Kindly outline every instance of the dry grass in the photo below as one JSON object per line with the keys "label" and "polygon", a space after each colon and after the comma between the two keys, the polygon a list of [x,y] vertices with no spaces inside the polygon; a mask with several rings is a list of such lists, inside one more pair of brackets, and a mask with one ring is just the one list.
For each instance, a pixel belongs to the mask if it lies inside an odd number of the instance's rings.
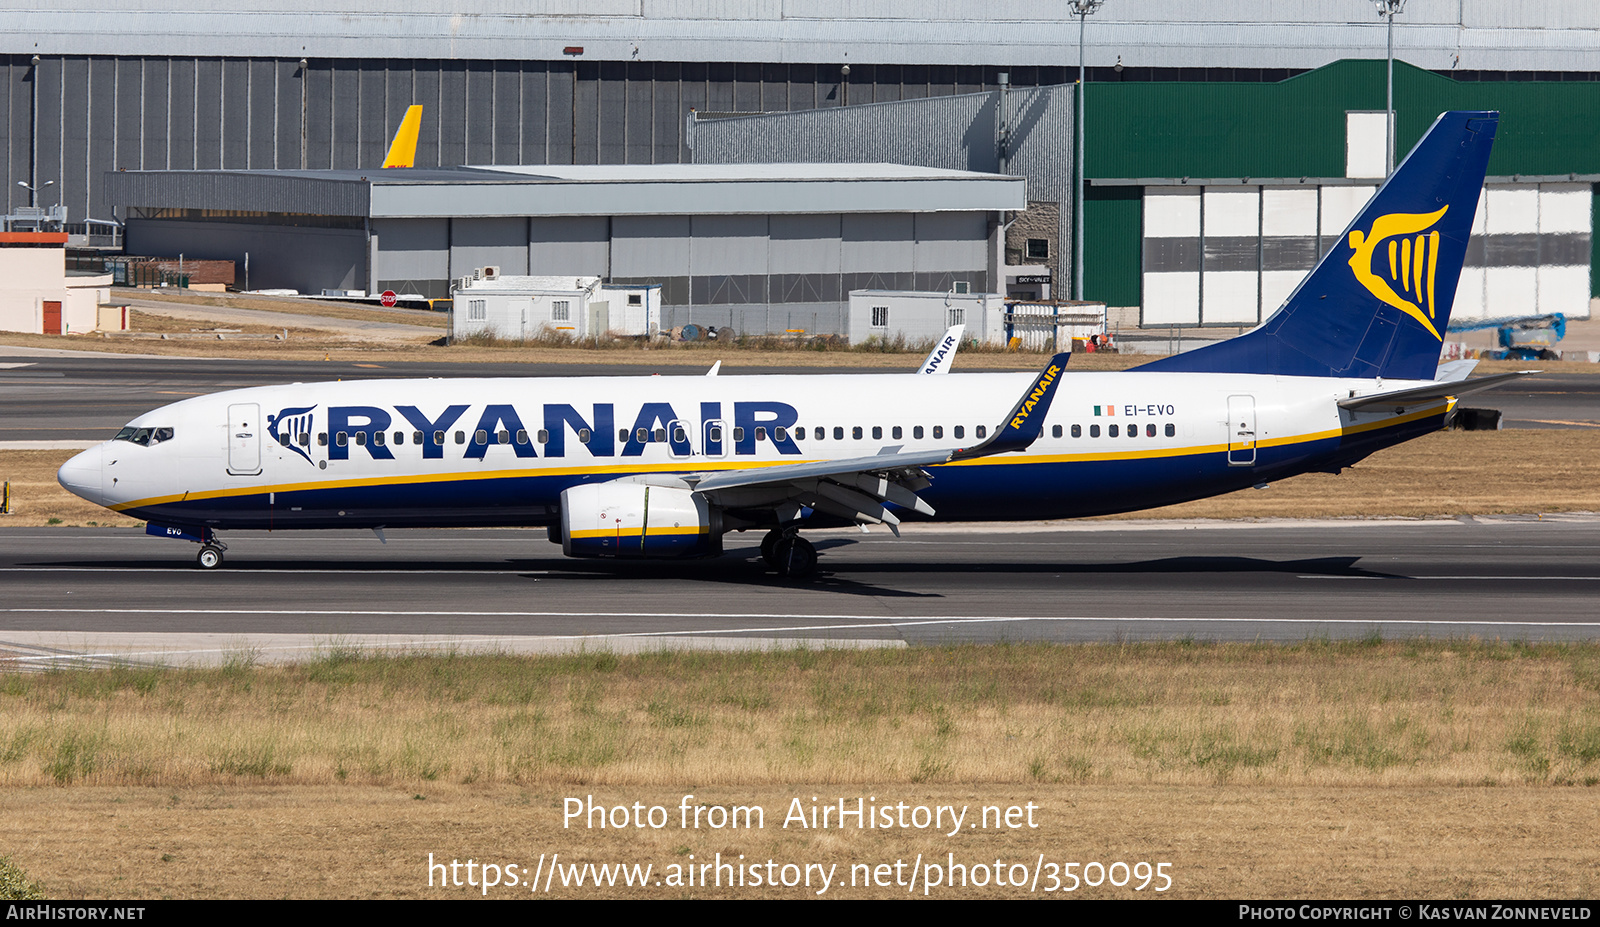
{"label": "dry grass", "polygon": [[[1382,452],[1339,475],[1307,474],[1274,484],[1267,491],[1246,490],[1220,497],[1121,516],[1126,518],[1413,517],[1585,511],[1600,509],[1600,430],[1545,430],[1489,432],[1441,432]],[[69,525],[137,525],[134,521],[70,495],[56,483],[55,472],[75,451],[0,451],[0,479],[11,480],[16,513],[0,523],[27,526],[55,523]]]}
{"label": "dry grass", "polygon": [[[1588,789],[1318,788],[1139,786],[916,787],[867,782],[845,790],[796,779],[789,787],[707,788],[687,779],[672,789],[424,785],[418,788],[343,785],[296,788],[257,784],[181,789],[90,787],[0,791],[0,844],[52,898],[474,898],[482,889],[428,887],[427,858],[536,866],[542,854],[560,853],[562,862],[651,864],[657,878],[668,865],[732,860],[837,865],[836,885],[824,897],[908,898],[905,886],[867,889],[848,885],[852,867],[924,860],[988,863],[1142,860],[1170,863],[1171,898],[1583,899],[1600,893],[1594,793]],[[924,832],[782,829],[774,816],[796,796],[808,802],[813,795],[926,803],[1039,805],[1037,830],[979,829],[949,839]],[[768,827],[760,831],[562,829],[563,800],[590,795],[607,805],[638,802],[676,808],[686,792],[709,804],[760,804],[769,811]],[[816,888],[567,888],[556,880],[551,898],[810,898]],[[1028,890],[990,887],[934,890],[942,898],[1024,898]],[[1066,896],[1082,898],[1151,898],[1151,893],[1103,887]],[[535,897],[526,888],[500,887],[486,894],[505,899]]]}
{"label": "dry grass", "polygon": [[[247,652],[217,671],[75,670],[0,678],[0,842],[51,897],[466,897],[478,889],[427,887],[427,857],[535,865],[543,852],[574,862],[678,865],[715,859],[837,864],[844,880],[855,866],[955,858],[959,862],[1168,861],[1175,882],[1167,897],[1332,897],[1527,898],[1592,897],[1600,887],[1593,836],[1600,765],[1600,647],[1375,641],[1277,646],[1174,644],[973,647],[833,652],[598,654],[562,657],[363,657],[335,644],[308,666],[254,666]],[[1038,807],[1037,828],[969,827],[953,838],[918,830],[813,830],[781,826],[792,801],[918,803]],[[660,830],[563,828],[567,797],[671,808],[673,825]],[[675,811],[688,793],[691,805],[761,805],[763,830],[680,829]],[[560,889],[558,897],[807,897],[803,889]],[[1027,892],[993,887],[942,892],[942,897],[1016,897]],[[898,898],[906,888],[845,887],[829,895]],[[1105,887],[1078,897],[1140,897]]]}
{"label": "dry grass", "polygon": [[243,782],[416,786],[431,783],[633,787],[778,785],[797,780],[815,783],[1197,785],[1234,782],[1278,786],[1600,785],[1600,649],[1592,645],[1367,642],[1313,642],[1291,647],[1187,643],[1063,647],[1047,645],[729,654],[682,650],[648,655],[366,657],[336,642],[308,664],[265,667],[242,651],[217,670],[71,670],[0,678],[0,780],[8,789],[64,784],[194,787]]}

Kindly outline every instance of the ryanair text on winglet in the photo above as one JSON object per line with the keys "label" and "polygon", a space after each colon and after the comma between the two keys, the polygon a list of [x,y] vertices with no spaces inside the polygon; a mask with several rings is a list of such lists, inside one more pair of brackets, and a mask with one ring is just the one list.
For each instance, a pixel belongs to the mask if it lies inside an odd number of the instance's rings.
{"label": "ryanair text on winglet", "polygon": [[1050,389],[1055,379],[1061,371],[1061,367],[1053,363],[1042,375],[1026,399],[1020,405],[1018,411],[1011,420],[1010,427],[1015,429],[1021,427],[1034,407]]}

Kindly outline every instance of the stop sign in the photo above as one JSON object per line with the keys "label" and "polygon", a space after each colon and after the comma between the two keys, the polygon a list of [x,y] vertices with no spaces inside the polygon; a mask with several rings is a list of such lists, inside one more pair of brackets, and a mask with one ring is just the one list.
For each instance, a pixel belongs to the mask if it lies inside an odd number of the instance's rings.
{"label": "stop sign", "polygon": [[396,305],[397,299],[395,292],[391,290],[385,290],[380,297],[381,304],[385,307],[392,307]]}

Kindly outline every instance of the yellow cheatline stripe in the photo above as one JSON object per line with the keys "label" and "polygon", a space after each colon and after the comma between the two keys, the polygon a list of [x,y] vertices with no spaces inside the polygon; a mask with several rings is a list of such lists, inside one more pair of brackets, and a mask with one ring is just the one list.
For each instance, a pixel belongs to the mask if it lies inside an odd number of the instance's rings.
{"label": "yellow cheatline stripe", "polygon": [[[569,536],[575,539],[581,539],[603,537],[640,537],[642,530],[637,527],[569,531]],[[674,526],[669,528],[651,527],[647,534],[652,537],[667,535],[677,536],[703,534],[709,533],[709,528],[701,526]]]}
{"label": "yellow cheatline stripe", "polygon": [[[108,506],[114,511],[123,511],[174,502],[256,495],[267,493],[354,488],[368,486],[392,486],[450,482],[578,475],[672,474],[727,470],[750,470],[825,461],[823,459],[764,461],[747,464],[730,461],[687,461],[679,468],[665,468],[659,464],[646,464],[455,472],[444,474],[417,474],[243,487],[161,496]],[[1227,443],[1166,448],[1074,454],[1018,456],[1001,455],[933,466],[937,468],[1139,460],[1206,455],[1228,451]],[[1400,417],[1316,432],[1258,441],[1256,447],[1280,447],[1319,441],[1398,426],[1436,415],[1440,401],[1434,401],[1421,410]],[[1458,401],[1452,397],[1443,403],[1448,411]]]}

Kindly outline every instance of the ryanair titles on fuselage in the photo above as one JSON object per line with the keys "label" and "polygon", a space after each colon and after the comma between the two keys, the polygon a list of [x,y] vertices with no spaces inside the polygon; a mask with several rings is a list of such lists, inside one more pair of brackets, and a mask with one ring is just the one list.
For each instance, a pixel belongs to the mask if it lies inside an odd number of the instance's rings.
{"label": "ryanair titles on fuselage", "polygon": [[[787,403],[771,401],[697,402],[698,421],[687,419],[669,402],[644,402],[630,418],[619,414],[615,403],[597,402],[582,411],[571,403],[546,403],[538,407],[515,403],[453,404],[428,411],[418,405],[330,405],[325,411],[327,443],[325,449],[329,460],[349,460],[353,452],[366,454],[375,460],[394,460],[396,455],[383,436],[393,429],[419,432],[423,460],[445,458],[447,446],[464,459],[483,459],[490,446],[506,445],[520,458],[568,456],[570,443],[577,443],[592,457],[642,457],[648,443],[666,443],[674,455],[705,454],[756,455],[758,440],[765,438],[780,455],[801,455],[801,449],[787,433],[800,419],[797,410]],[[304,449],[314,441],[317,407],[296,406],[267,416],[270,439],[311,461]],[[518,436],[516,440],[500,440],[501,433]],[[724,418],[724,406],[731,406],[731,420]],[[464,434],[460,442],[451,437],[457,430]],[[718,424],[725,427],[719,431],[705,427]]]}

